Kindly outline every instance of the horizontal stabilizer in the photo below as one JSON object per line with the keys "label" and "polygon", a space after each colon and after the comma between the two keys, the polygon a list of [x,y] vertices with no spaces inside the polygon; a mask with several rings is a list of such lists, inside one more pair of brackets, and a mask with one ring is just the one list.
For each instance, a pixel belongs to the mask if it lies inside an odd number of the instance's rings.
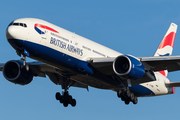
{"label": "horizontal stabilizer", "polygon": [[180,82],[172,82],[168,83],[166,83],[164,84],[168,87],[180,87]]}

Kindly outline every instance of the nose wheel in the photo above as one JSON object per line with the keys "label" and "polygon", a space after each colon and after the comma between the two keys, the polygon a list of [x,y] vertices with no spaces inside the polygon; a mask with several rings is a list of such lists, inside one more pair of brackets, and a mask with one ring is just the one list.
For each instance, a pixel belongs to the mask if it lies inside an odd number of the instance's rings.
{"label": "nose wheel", "polygon": [[63,104],[64,107],[67,107],[69,104],[73,107],[77,106],[76,105],[76,100],[71,97],[73,96],[69,95],[68,91],[64,92],[63,92],[62,96],[58,91],[55,96],[57,101],[58,99],[59,101],[59,102]]}

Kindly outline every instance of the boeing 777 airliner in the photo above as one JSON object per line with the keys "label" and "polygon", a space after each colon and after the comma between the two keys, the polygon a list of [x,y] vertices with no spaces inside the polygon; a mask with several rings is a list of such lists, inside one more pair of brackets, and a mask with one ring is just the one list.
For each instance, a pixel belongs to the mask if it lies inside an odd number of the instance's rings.
{"label": "boeing 777 airliner", "polygon": [[[9,81],[16,84],[24,85],[28,84],[32,81],[34,76],[44,77],[48,76],[53,83],[61,86],[64,91],[62,93],[58,92],[55,94],[56,99],[66,107],[69,105],[76,106],[76,100],[70,95],[68,91],[71,86],[88,89],[88,85],[95,88],[111,90],[117,92],[118,97],[127,104],[132,103],[136,105],[138,101],[137,97],[154,96],[171,94],[175,93],[174,87],[180,87],[180,82],[171,82],[167,77],[168,72],[180,70],[180,56],[171,56],[175,39],[177,27],[176,23],[171,23],[169,28],[153,57],[137,57],[130,55],[125,55],[90,40],[52,24],[43,20],[32,18],[23,18],[12,21],[7,28],[6,33],[7,40],[16,51],[17,55],[22,56],[21,60],[11,60],[5,63],[0,63],[0,69],[3,73],[4,77]],[[36,60],[35,62],[26,62],[26,56]]]}

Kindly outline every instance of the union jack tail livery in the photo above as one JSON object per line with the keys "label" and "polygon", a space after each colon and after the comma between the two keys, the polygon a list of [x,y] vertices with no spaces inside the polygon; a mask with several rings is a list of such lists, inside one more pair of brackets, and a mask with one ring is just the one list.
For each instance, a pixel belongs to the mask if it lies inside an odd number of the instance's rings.
{"label": "union jack tail livery", "polygon": [[155,56],[170,56],[172,53],[174,42],[176,34],[177,29],[177,25],[175,23],[171,23],[171,24],[164,37],[162,41],[154,55]]}

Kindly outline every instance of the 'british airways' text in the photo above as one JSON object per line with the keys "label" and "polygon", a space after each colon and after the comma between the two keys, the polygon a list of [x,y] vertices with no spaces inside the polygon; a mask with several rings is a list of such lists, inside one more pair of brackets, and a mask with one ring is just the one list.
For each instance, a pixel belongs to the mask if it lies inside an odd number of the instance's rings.
{"label": "'british airways' text", "polygon": [[52,37],[51,36],[50,44],[52,44],[65,50],[67,50],[78,55],[82,56],[83,54],[83,49],[81,49],[72,45],[68,44],[65,42]]}

